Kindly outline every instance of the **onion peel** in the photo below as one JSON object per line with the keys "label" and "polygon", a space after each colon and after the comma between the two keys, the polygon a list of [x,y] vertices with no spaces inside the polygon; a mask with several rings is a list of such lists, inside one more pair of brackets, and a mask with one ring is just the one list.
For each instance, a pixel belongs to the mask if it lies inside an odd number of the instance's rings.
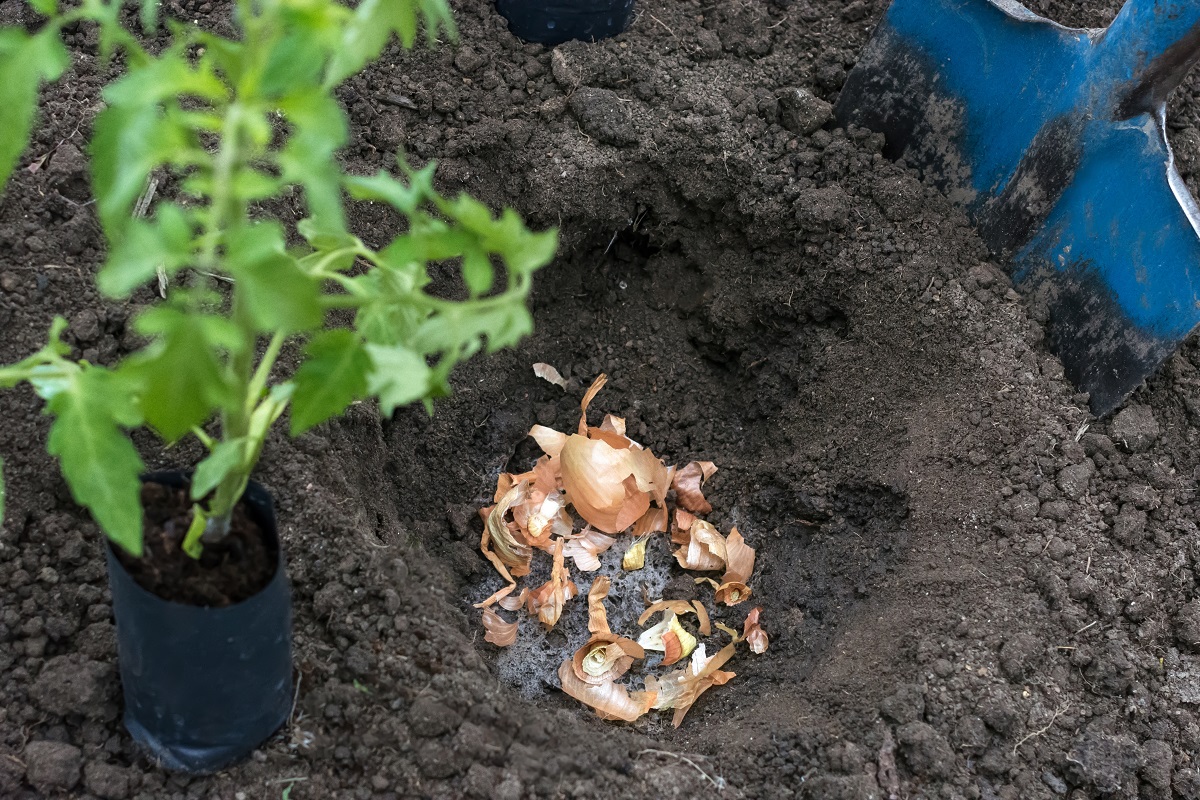
{"label": "onion peel", "polygon": [[636,537],[643,537],[653,533],[666,531],[668,522],[668,512],[665,507],[657,506],[648,509],[646,513],[635,522],[631,534]]}
{"label": "onion peel", "polygon": [[688,511],[678,508],[675,509],[675,523],[672,529],[671,538],[673,544],[687,544],[690,539],[689,531],[696,517]]}
{"label": "onion peel", "polygon": [[629,455],[633,450],[618,450],[603,441],[589,439],[579,435],[571,435],[563,447],[559,459],[564,490],[575,511],[587,522],[606,533],[613,534],[623,531],[646,513],[650,506],[650,495],[639,489],[630,464]]}
{"label": "onion peel", "polygon": [[586,419],[588,406],[595,397],[604,387],[608,379],[606,373],[601,373],[593,382],[585,393],[581,401],[581,416],[578,431],[579,435],[586,436],[587,430],[587,423]]}
{"label": "onion peel", "polygon": [[719,622],[714,622],[714,626],[731,637],[732,643],[736,644],[737,642],[741,641],[741,637],[736,630],[718,621]]}
{"label": "onion peel", "polygon": [[507,622],[491,608],[483,608],[482,621],[485,632],[484,640],[500,647],[506,647],[512,645],[516,640],[518,628],[518,622]]}
{"label": "onion peel", "polygon": [[760,624],[761,607],[755,607],[748,613],[744,623],[742,638],[746,641],[753,653],[758,654],[765,652],[769,644],[768,636]]}
{"label": "onion peel", "polygon": [[679,565],[685,569],[699,571],[715,571],[723,568],[726,563],[726,541],[712,524],[698,518],[693,521],[690,529],[688,542],[674,553]]}
{"label": "onion peel", "polygon": [[633,442],[622,433],[618,433],[614,431],[599,427],[589,427],[587,431],[587,438],[594,441],[603,441],[614,449],[620,451],[633,449]]}
{"label": "onion peel", "polygon": [[678,505],[689,511],[701,514],[706,514],[712,512],[712,506],[704,497],[701,486],[718,470],[712,462],[702,462],[694,461],[676,470],[673,478],[672,485],[676,493],[676,498]]}
{"label": "onion peel", "polygon": [[568,386],[567,382],[555,367],[546,363],[540,362],[531,365],[535,376],[566,390]]}
{"label": "onion peel", "polygon": [[621,436],[626,436],[626,423],[625,419],[611,414],[606,414],[600,426],[600,430],[613,432]]}
{"label": "onion peel", "polygon": [[542,425],[533,425],[527,435],[533,437],[545,454],[553,458],[558,457],[568,437],[566,434]]}
{"label": "onion peel", "polygon": [[600,684],[616,680],[626,673],[635,659],[645,658],[645,651],[641,646],[629,639],[610,633],[597,633],[586,644],[576,650],[571,660],[572,670],[581,681],[592,684]]}
{"label": "onion peel", "polygon": [[564,544],[562,540],[557,540],[554,552],[554,560],[550,580],[531,592],[527,599],[527,609],[537,617],[548,630],[557,624],[564,606],[567,601],[578,595],[578,588],[569,578],[565,569],[563,552]]}
{"label": "onion peel", "polygon": [[526,605],[529,593],[529,588],[522,588],[520,594],[516,596],[510,595],[499,600],[498,604],[502,608],[509,611],[515,611],[520,609]]}
{"label": "onion peel", "polygon": [[511,487],[497,505],[491,507],[486,516],[480,546],[481,551],[496,568],[499,573],[511,583],[515,583],[515,579],[529,574],[532,550],[526,543],[518,541],[506,523],[505,518],[511,506],[524,500],[528,492],[529,484],[523,481]]}
{"label": "onion peel", "polygon": [[644,536],[635,540],[629,547],[624,554],[622,560],[622,568],[626,571],[633,571],[641,569],[645,566],[646,548],[648,541],[648,536]]}
{"label": "onion peel", "polygon": [[667,493],[671,486],[671,476],[665,464],[648,449],[636,447],[631,449],[627,458],[632,475],[636,480],[639,491],[647,493],[660,506],[665,506]]}
{"label": "onion peel", "polygon": [[[670,665],[691,654],[698,642],[680,623],[677,614],[669,611],[661,622],[644,631],[638,638],[638,644],[647,650],[663,651],[664,655],[663,665]],[[686,604],[689,611],[693,610],[690,604]]]}
{"label": "onion peel", "polygon": [[515,582],[500,589],[484,600],[478,603],[473,604],[473,607],[481,609],[489,608],[494,604],[499,603],[504,607],[503,601],[516,589],[517,585]]}
{"label": "onion peel", "polygon": [[739,583],[743,584],[750,578],[755,562],[756,550],[745,543],[745,541],[735,525],[726,538],[726,571],[721,580],[722,583]]}
{"label": "onion peel", "polygon": [[600,576],[594,580],[588,594],[588,611],[589,617],[588,628],[591,633],[611,633],[604,604],[604,600],[607,596],[611,587],[611,579],[607,576]]}
{"label": "onion peel", "polygon": [[677,728],[700,695],[715,685],[723,685],[736,675],[731,672],[725,672],[720,669],[736,652],[735,643],[730,643],[712,657],[707,657],[704,645],[700,645],[693,653],[690,662],[682,668],[667,674],[660,679],[651,676],[646,679],[646,690],[657,695],[653,708],[674,708],[673,726]]}
{"label": "onion peel", "polygon": [[558,673],[563,692],[593,709],[601,719],[632,722],[646,714],[655,703],[657,697],[651,692],[629,692],[625,686],[611,682],[598,685],[588,684],[577,677],[572,667],[572,661],[568,658],[560,667]]}
{"label": "onion peel", "polygon": [[573,559],[577,568],[584,572],[592,572],[597,570],[602,566],[598,556],[605,552],[614,545],[617,539],[588,527],[579,534],[567,538],[564,550],[564,556]]}
{"label": "onion peel", "polygon": [[706,636],[711,635],[712,629],[710,618],[706,609],[701,601],[697,600],[693,600],[692,605],[695,609],[698,619],[698,628],[701,635]]}
{"label": "onion peel", "polygon": [[670,611],[677,615],[692,613],[697,613],[694,605],[688,601],[680,600],[658,600],[650,604],[642,613],[639,617],[637,623],[639,627],[644,626],[649,619],[655,614],[662,611]]}
{"label": "onion peel", "polygon": [[740,582],[728,582],[723,583],[716,587],[715,598],[718,602],[731,607],[739,604],[747,600],[753,594],[752,589],[745,584]]}

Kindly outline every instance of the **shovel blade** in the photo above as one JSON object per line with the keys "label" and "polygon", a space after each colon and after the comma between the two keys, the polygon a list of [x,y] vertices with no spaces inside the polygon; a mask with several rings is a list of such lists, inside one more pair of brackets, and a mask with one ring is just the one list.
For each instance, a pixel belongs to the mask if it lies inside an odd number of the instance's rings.
{"label": "shovel blade", "polygon": [[886,154],[916,168],[966,210],[988,246],[1007,263],[1019,291],[1043,293],[1049,307],[1048,338],[1073,384],[1090,394],[1090,407],[1099,417],[1109,413],[1161,365],[1200,322],[1200,213],[1175,169],[1164,131],[1163,104],[1124,118],[1096,113],[1097,73],[1104,65],[1097,55],[1098,32],[1064,28],[1005,0],[895,0],[842,91],[836,110],[838,121],[884,132]]}

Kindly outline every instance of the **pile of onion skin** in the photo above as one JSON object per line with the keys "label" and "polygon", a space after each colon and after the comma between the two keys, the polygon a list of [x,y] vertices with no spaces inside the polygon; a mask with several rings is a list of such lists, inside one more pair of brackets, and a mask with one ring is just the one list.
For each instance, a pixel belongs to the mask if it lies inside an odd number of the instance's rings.
{"label": "pile of onion skin", "polygon": [[[713,587],[715,602],[733,607],[748,600],[755,553],[734,526],[726,537],[700,516],[713,510],[702,494],[702,484],[717,470],[713,462],[692,462],[682,467],[668,467],[648,449],[625,436],[625,419],[606,414],[599,428],[587,426],[587,407],[608,380],[602,373],[583,396],[578,432],[568,435],[537,424],[529,431],[544,453],[528,473],[499,475],[494,504],[479,511],[484,523],[480,549],[508,584],[480,603],[485,640],[502,648],[516,642],[518,622],[505,620],[494,607],[512,612],[524,610],[550,630],[557,624],[566,604],[581,594],[566,563],[569,558],[583,574],[600,570],[599,555],[617,543],[617,536],[629,535],[621,569],[634,570],[644,567],[646,543],[655,535],[669,535],[681,568],[706,574],[695,581]],[[610,631],[604,603],[612,584],[608,575],[594,578],[587,594],[590,639],[558,668],[562,691],[595,710],[602,719],[633,722],[653,709],[674,709],[673,723],[677,728],[697,698],[711,686],[727,684],[736,674],[722,669],[743,641],[757,655],[765,651],[769,640],[759,621],[760,607],[747,613],[742,632],[714,623],[731,640],[711,657],[681,619],[695,616],[697,633],[710,637],[714,626],[702,601],[652,600],[638,620],[639,628],[661,613],[661,619],[633,640]],[[644,678],[644,690],[634,691],[619,682],[635,661],[645,659],[647,650],[663,652],[663,668],[684,661],[680,668]],[[552,557],[551,577],[539,587],[518,589],[519,580],[529,574],[536,550]],[[556,371],[546,365],[535,365],[535,373],[562,385]],[[570,509],[584,521],[579,531]],[[674,497],[674,515],[667,503]]]}

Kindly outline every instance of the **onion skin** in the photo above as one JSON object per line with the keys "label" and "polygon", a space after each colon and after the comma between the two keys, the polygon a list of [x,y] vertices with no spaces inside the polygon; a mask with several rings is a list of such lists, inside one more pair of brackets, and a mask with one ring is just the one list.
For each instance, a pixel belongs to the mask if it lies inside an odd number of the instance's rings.
{"label": "onion skin", "polygon": [[507,647],[516,642],[518,626],[518,622],[507,622],[489,607],[484,609],[482,616],[483,625],[486,631],[484,639],[488,642],[500,647]]}
{"label": "onion skin", "polygon": [[561,664],[558,673],[563,692],[594,709],[601,719],[633,722],[647,713],[657,700],[656,695],[651,692],[629,692],[624,686],[611,682],[599,685],[588,684],[577,678],[570,659]]}
{"label": "onion skin", "polygon": [[639,491],[628,462],[630,451],[615,449],[604,441],[594,440],[576,434],[569,437],[563,447],[559,458],[564,489],[570,502],[581,517],[594,527],[606,533],[613,534],[623,531],[645,514],[651,504],[648,493]]}

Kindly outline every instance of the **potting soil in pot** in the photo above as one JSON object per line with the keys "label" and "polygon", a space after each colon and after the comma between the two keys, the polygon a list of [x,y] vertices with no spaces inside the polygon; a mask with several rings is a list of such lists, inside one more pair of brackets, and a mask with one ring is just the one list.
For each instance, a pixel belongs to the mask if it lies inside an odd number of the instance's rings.
{"label": "potting soil in pot", "polygon": [[[70,499],[44,446],[48,424],[29,391],[0,395],[0,443],[11,494],[0,543],[0,796],[210,797],[371,798],[734,797],[1193,797],[1199,795],[1200,616],[1195,573],[1200,547],[1195,511],[1200,352],[1194,339],[1113,419],[1093,420],[1043,343],[1044,303],[1021,300],[960,213],[901,166],[883,159],[879,137],[832,128],[826,111],[884,3],[642,0],[631,28],[618,39],[545,48],[514,39],[489,0],[456,1],[461,43],[406,55],[396,49],[341,93],[354,125],[344,160],[364,175],[391,164],[400,148],[414,161],[439,160],[441,188],[520,208],[538,226],[562,226],[562,257],[537,276],[534,334],[516,350],[466,365],[432,418],[413,408],[384,422],[366,405],[294,441],[274,433],[259,471],[275,493],[296,596],[296,714],[254,761],[209,779],[169,778],[137,757],[117,718],[113,639],[98,531]],[[578,398],[533,375],[536,362],[550,363],[579,385],[608,372],[605,403],[671,464],[710,458],[723,468],[709,495],[718,529],[752,520],[769,651],[737,663],[737,679],[702,696],[679,729],[655,715],[628,726],[608,723],[552,689],[529,701],[483,636],[473,594],[485,572],[478,515],[500,471],[522,471],[536,454],[524,437],[534,423],[567,430],[578,420]],[[93,33],[72,34],[73,73],[46,94],[33,141],[0,205],[0,358],[10,362],[39,347],[52,315],[65,314],[79,355],[106,364],[125,348],[133,306],[101,301],[92,284],[103,243],[93,217],[81,145],[97,107],[103,66]],[[1171,102],[1169,132],[1187,185],[1200,156],[1200,102],[1189,84]],[[1047,1],[1034,9],[1071,25],[1106,25],[1118,5]],[[378,206],[360,205],[352,226],[374,246],[394,236],[398,222]],[[230,7],[189,2],[162,10],[223,30]],[[152,465],[192,463],[201,455],[193,442],[163,453],[141,444]],[[0,21],[35,23],[24,3],[5,2]],[[176,198],[180,187],[167,178],[159,196]],[[266,209],[290,221],[290,205]]]}
{"label": "potting soil in pot", "polygon": [[229,535],[223,541],[205,545],[200,559],[193,559],[182,552],[182,543],[192,519],[192,503],[186,489],[148,483],[143,486],[142,501],[146,514],[143,557],[135,559],[123,551],[116,551],[117,558],[139,585],[163,599],[205,607],[225,607],[253,596],[268,584],[276,571],[278,554],[269,545],[260,529],[247,513],[244,503],[235,506]]}

